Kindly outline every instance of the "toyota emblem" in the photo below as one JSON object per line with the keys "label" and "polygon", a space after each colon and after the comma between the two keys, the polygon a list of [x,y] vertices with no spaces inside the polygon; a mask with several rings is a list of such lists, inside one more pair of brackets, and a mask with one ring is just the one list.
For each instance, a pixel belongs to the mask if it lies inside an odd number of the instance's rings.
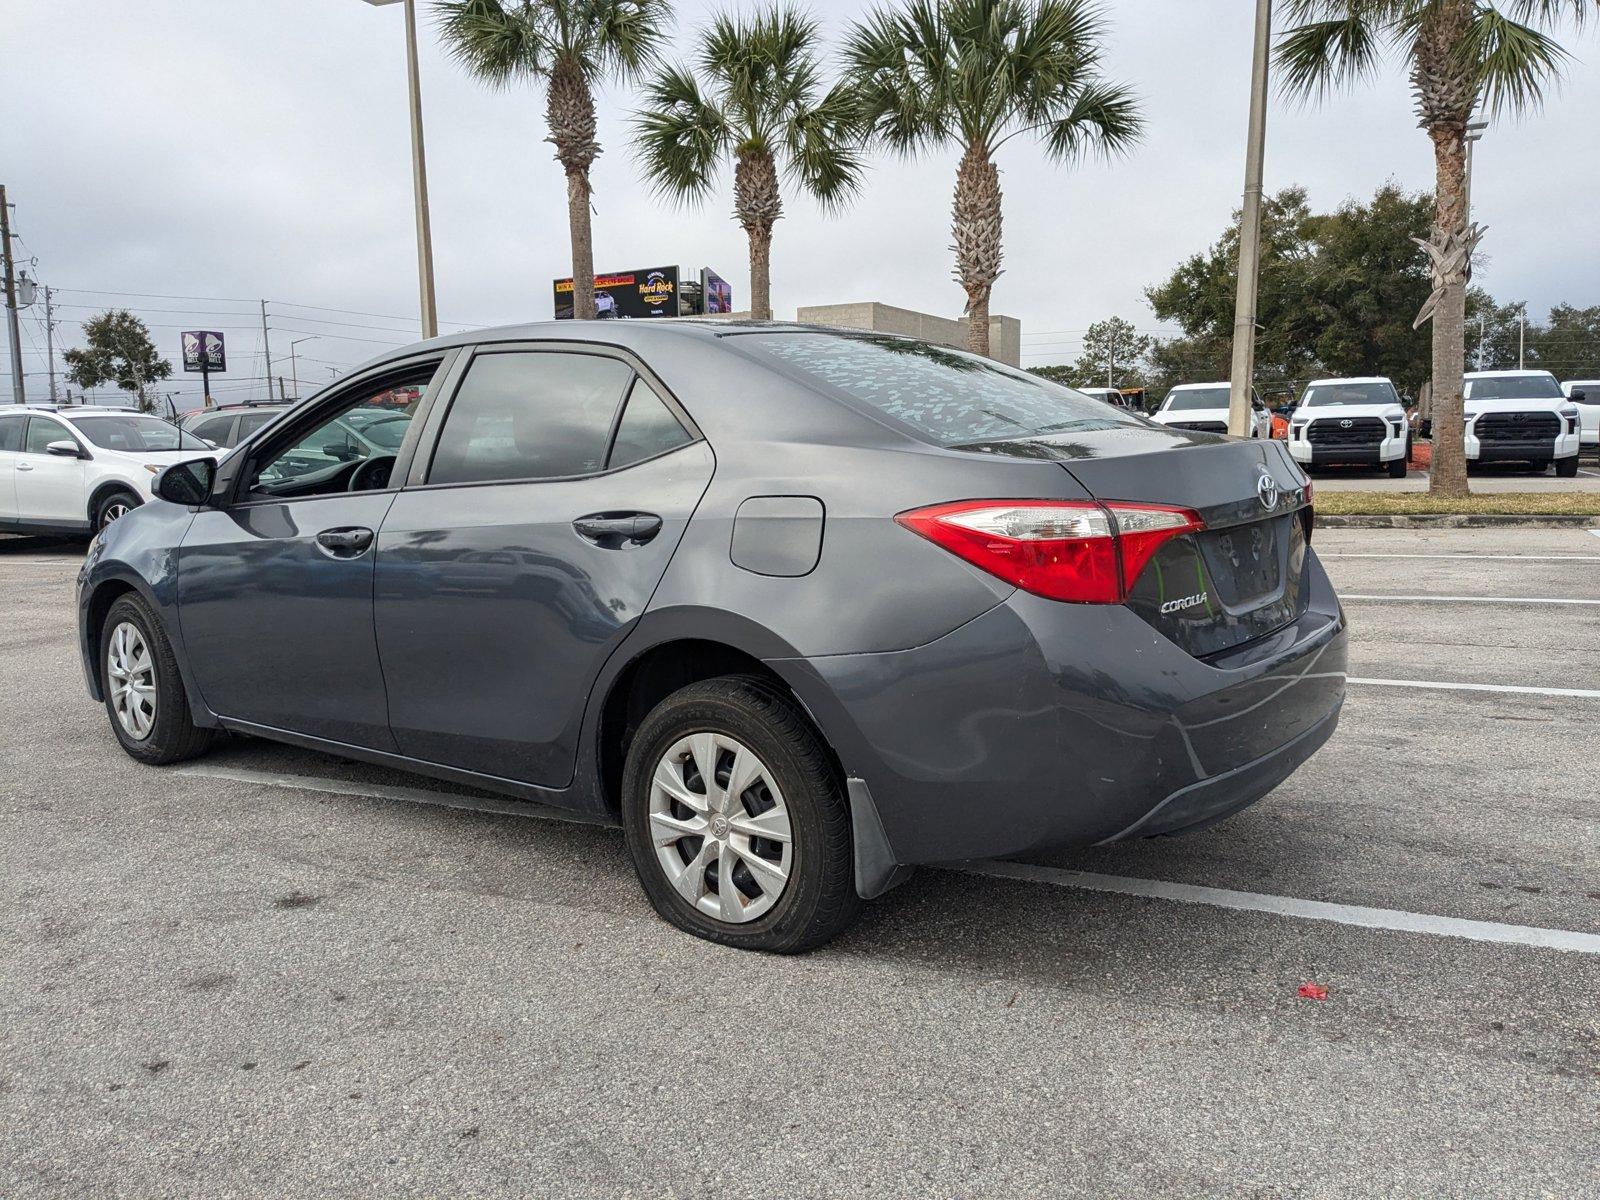
{"label": "toyota emblem", "polygon": [[1350,419],[1342,419],[1339,423],[1341,428],[1351,428],[1354,422]]}
{"label": "toyota emblem", "polygon": [[1280,496],[1279,486],[1271,474],[1264,470],[1257,481],[1257,493],[1262,506],[1269,511],[1277,506]]}

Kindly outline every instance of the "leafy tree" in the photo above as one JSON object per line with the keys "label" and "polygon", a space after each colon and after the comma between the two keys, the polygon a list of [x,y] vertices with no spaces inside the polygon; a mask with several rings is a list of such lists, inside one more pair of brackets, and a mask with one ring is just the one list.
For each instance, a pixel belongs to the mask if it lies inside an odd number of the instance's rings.
{"label": "leafy tree", "polygon": [[969,349],[989,353],[989,301],[1002,264],[1002,199],[996,153],[1012,138],[1028,133],[1040,139],[1047,159],[1068,165],[1090,154],[1111,155],[1124,152],[1139,140],[1143,122],[1133,92],[1101,77],[1105,24],[1100,7],[1086,0],[892,0],[891,6],[874,9],[851,31],[844,54],[868,137],[906,156],[946,146],[960,150],[953,214],[955,275],[967,295]]}
{"label": "leafy tree", "polygon": [[1548,321],[1532,334],[1532,362],[1540,367],[1550,370],[1563,380],[1600,378],[1600,305],[1579,308],[1566,304],[1558,304],[1550,312]]}
{"label": "leafy tree", "polygon": [[708,194],[722,163],[733,162],[734,215],[746,233],[749,251],[752,317],[770,320],[770,257],[774,225],[783,215],[779,164],[789,181],[837,212],[860,187],[864,168],[854,132],[855,117],[848,93],[840,87],[824,92],[818,55],[817,22],[777,4],[752,16],[720,15],[697,38],[697,72],[681,66],[662,68],[647,85],[644,109],[636,115],[637,152],[647,177],[661,193],[680,201],[696,201]]}
{"label": "leafy tree", "polygon": [[1114,316],[1091,324],[1085,335],[1083,348],[1072,369],[1074,382],[1081,386],[1122,387],[1143,385],[1145,361],[1155,342],[1155,338],[1139,333],[1133,324],[1119,317]]}
{"label": "leafy tree", "polygon": [[86,347],[66,349],[67,379],[86,391],[112,382],[121,390],[135,394],[141,411],[153,411],[156,393],[153,384],[172,375],[172,365],[157,352],[144,322],[126,310],[112,309],[90,319],[83,325]]}
{"label": "leafy tree", "polygon": [[590,169],[602,150],[596,139],[595,89],[613,78],[635,78],[656,60],[671,16],[668,0],[440,0],[435,6],[444,40],[454,58],[474,75],[495,87],[506,87],[521,78],[545,84],[548,138],[566,174],[575,310],[579,319],[595,317]]}
{"label": "leafy tree", "polygon": [[1567,18],[1578,24],[1599,10],[1592,0],[1286,0],[1291,26],[1279,37],[1276,54],[1288,93],[1317,98],[1374,74],[1391,48],[1397,49],[1408,69],[1419,122],[1433,143],[1436,170],[1435,205],[1428,249],[1436,298],[1432,312],[1432,367],[1435,441],[1429,491],[1456,498],[1468,494],[1461,416],[1467,272],[1478,234],[1469,227],[1465,171],[1467,126],[1480,103],[1490,116],[1536,109],[1567,55],[1545,30]]}

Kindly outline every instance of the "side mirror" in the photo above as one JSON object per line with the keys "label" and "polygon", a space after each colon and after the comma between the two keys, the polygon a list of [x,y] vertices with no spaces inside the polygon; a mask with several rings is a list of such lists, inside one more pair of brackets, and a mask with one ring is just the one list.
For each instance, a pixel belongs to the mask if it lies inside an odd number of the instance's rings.
{"label": "side mirror", "polygon": [[1569,399],[1578,403],[1588,403],[1588,397],[1587,392],[1579,390],[1571,393]]}
{"label": "side mirror", "polygon": [[75,441],[67,439],[49,442],[45,448],[50,455],[77,459],[85,456]]}
{"label": "side mirror", "polygon": [[154,487],[155,494],[160,498],[176,504],[192,507],[203,505],[210,498],[215,478],[216,464],[212,459],[202,458],[173,465],[162,471],[155,480]]}

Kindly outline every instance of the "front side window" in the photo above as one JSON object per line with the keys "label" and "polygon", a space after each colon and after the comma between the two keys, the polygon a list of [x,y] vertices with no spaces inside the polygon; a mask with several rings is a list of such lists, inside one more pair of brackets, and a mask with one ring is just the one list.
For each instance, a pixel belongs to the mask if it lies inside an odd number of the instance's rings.
{"label": "front side window", "polygon": [[[389,381],[347,394],[344,404],[322,411],[322,419],[304,431],[288,446],[268,444],[248,486],[256,498],[291,498],[354,490],[378,490],[389,487],[392,466],[422,395],[437,366],[421,368],[411,387]],[[386,427],[381,441],[368,435],[367,425],[381,417]],[[278,413],[252,414],[264,424],[277,420]],[[404,407],[391,407],[399,396]]]}
{"label": "front side window", "polygon": [[211,448],[197,437],[160,418],[137,414],[108,414],[79,417],[74,422],[75,426],[94,446],[113,451],[130,452],[165,452],[183,450],[204,451]]}
{"label": "front side window", "polygon": [[454,484],[573,477],[597,472],[604,469],[607,443],[616,411],[633,376],[631,368],[616,359],[591,354],[539,351],[479,354],[472,362],[459,388],[441,430],[428,477],[429,484]]}
{"label": "front side window", "polygon": [[1399,399],[1391,383],[1385,382],[1355,384],[1347,383],[1320,385],[1308,388],[1301,402],[1307,406],[1379,404],[1386,405],[1399,405]]}
{"label": "front side window", "polygon": [[909,339],[873,334],[805,332],[739,335],[733,342],[798,380],[903,423],[936,444],[952,447],[999,439],[1019,439],[1041,434],[1123,428],[1135,420],[1077,391],[981,357]]}
{"label": "front side window", "polygon": [[59,423],[42,417],[33,417],[29,424],[25,452],[32,454],[46,454],[50,443],[60,441],[71,441],[76,445],[76,441],[65,427]]}

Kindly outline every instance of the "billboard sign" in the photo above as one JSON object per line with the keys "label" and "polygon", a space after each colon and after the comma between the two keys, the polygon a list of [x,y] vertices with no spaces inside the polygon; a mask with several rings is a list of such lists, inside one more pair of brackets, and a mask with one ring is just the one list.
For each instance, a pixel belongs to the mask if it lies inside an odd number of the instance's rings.
{"label": "billboard sign", "polygon": [[[649,268],[597,275],[595,281],[597,317],[603,319],[670,317],[681,315],[680,270],[677,266]],[[574,315],[573,281],[570,277],[554,281],[554,314],[557,319],[572,319]]]}
{"label": "billboard sign", "polygon": [[728,282],[708,267],[701,271],[702,301],[701,312],[705,315],[730,314],[734,311],[732,287]]}
{"label": "billboard sign", "polygon": [[205,331],[184,331],[181,335],[183,371],[193,373],[226,372],[226,365],[224,336],[221,332]]}

